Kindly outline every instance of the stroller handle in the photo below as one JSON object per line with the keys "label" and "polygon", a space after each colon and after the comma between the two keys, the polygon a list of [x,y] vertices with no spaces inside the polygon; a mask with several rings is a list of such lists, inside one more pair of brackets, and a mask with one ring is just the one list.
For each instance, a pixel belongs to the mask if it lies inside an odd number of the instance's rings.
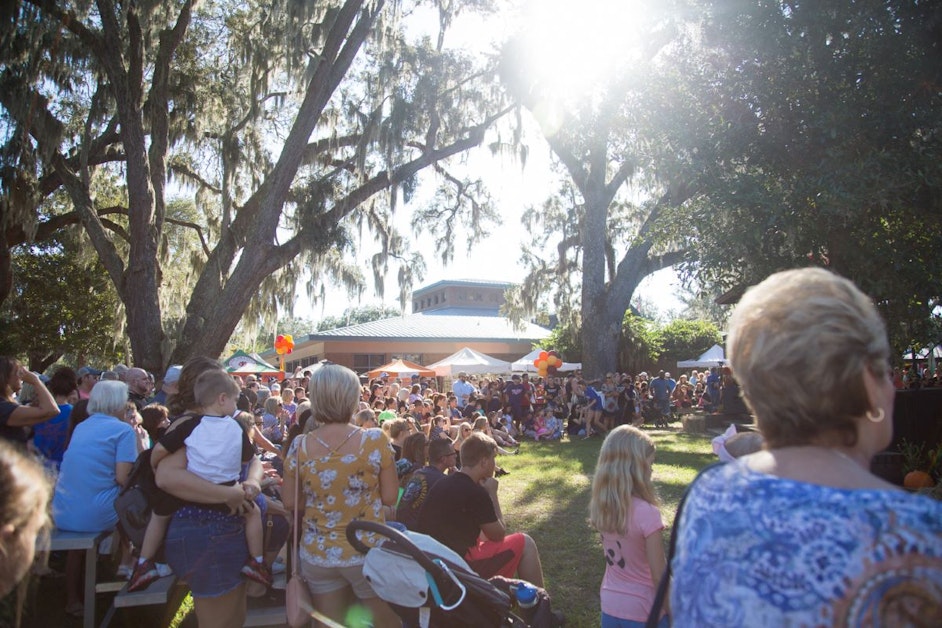
{"label": "stroller handle", "polygon": [[437,578],[440,576],[446,579],[450,579],[447,573],[439,566],[408,537],[398,530],[387,525],[373,521],[366,521],[355,519],[347,524],[347,539],[356,551],[365,554],[370,551],[370,547],[364,544],[356,535],[357,531],[372,532],[383,536],[393,541],[419,563],[423,569]]}
{"label": "stroller handle", "polygon": [[402,532],[384,524],[363,520],[353,520],[347,525],[345,533],[348,541],[359,553],[366,554],[371,548],[362,543],[356,535],[357,530],[376,533],[393,541],[412,558],[418,562],[426,572],[432,575],[436,582],[450,581],[451,577],[442,567],[434,562]]}

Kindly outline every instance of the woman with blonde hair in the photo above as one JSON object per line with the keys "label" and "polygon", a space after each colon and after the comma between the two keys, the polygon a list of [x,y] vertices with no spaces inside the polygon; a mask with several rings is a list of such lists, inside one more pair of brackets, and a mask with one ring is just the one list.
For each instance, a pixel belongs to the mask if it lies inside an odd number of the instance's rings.
{"label": "woman with blonde hair", "polygon": [[[600,593],[603,628],[625,628],[643,625],[652,607],[658,584],[667,566],[661,533],[664,527],[651,477],[655,455],[654,443],[649,436],[632,426],[623,425],[615,428],[607,435],[601,447],[593,479],[588,522],[600,533],[606,565]],[[669,626],[668,617],[660,616],[659,626]]]}
{"label": "woman with blonde hair", "polygon": [[731,317],[727,345],[729,362],[765,441],[765,449],[708,471],[693,485],[680,518],[675,556],[672,563],[671,611],[674,626],[736,625],[912,625],[921,621],[937,626],[942,612],[942,503],[922,495],[911,495],[870,473],[870,460],[892,442],[894,389],[889,363],[890,349],[883,322],[871,300],[849,281],[823,269],[809,268],[777,273],[747,291]]}
{"label": "woman with blonde hair", "polygon": [[[353,371],[340,365],[324,363],[312,376],[309,384],[312,418],[319,424],[319,428],[295,438],[286,457],[282,496],[285,507],[300,516],[300,558],[301,572],[311,593],[314,607],[338,623],[344,622],[352,594],[372,613],[374,626],[400,626],[399,618],[375,593],[362,572],[364,557],[351,546],[345,537],[345,527],[354,519],[384,523],[385,506],[393,506],[398,496],[398,482],[392,449],[385,433],[379,428],[362,429],[350,423],[358,405],[360,393],[359,379]],[[369,547],[375,546],[381,539],[372,533],[360,532],[360,540]],[[295,503],[298,489],[301,503]]]}

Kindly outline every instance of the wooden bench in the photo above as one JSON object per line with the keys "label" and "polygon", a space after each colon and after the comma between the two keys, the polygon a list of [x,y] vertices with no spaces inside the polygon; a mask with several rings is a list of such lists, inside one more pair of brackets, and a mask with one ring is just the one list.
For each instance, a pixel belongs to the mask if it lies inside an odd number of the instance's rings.
{"label": "wooden bench", "polygon": [[[171,601],[176,587],[178,587],[179,600],[185,593],[185,584],[174,573],[154,582],[144,590],[133,592],[127,590],[128,583],[124,582],[114,599],[112,605],[102,622],[101,627],[106,628],[110,624],[118,608],[128,608],[152,605],[165,605]],[[287,622],[286,610],[284,606],[248,608],[244,626],[249,627],[276,626],[284,626]],[[284,575],[280,574],[275,577],[275,588],[284,588]]]}
{"label": "wooden bench", "polygon": [[[108,611],[102,621],[101,628],[108,628],[118,608],[129,608],[153,605],[165,605],[170,601],[172,593],[179,580],[176,575],[172,574],[155,581],[144,590],[132,592],[128,591],[128,581],[120,582],[116,594]],[[183,593],[181,590],[181,598]]]}
{"label": "wooden bench", "polygon": [[83,628],[93,628],[95,621],[95,593],[109,590],[107,583],[97,584],[97,555],[101,543],[113,533],[111,530],[99,532],[76,532],[54,529],[50,535],[48,546],[42,546],[37,549],[44,551],[85,551],[85,578]]}

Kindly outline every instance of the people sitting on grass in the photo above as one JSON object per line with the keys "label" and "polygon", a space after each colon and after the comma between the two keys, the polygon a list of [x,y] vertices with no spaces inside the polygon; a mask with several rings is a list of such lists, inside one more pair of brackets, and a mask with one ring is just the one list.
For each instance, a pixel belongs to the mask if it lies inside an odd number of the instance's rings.
{"label": "people sitting on grass", "polygon": [[402,457],[402,449],[405,440],[412,431],[412,424],[410,420],[405,418],[397,418],[383,422],[382,427],[387,434],[391,445],[395,453],[395,459],[398,460]]}
{"label": "people sitting on grass", "polygon": [[503,447],[510,447],[515,448],[519,446],[518,441],[511,436],[505,429],[506,425],[501,420],[501,415],[499,411],[492,411],[487,417],[489,428],[488,434],[493,437],[498,444]]}
{"label": "people sitting on grass", "polygon": [[449,430],[449,420],[444,416],[440,414],[436,416],[429,422],[429,428],[428,439],[430,443],[434,440],[447,440],[451,441]]}
{"label": "people sitting on grass", "polygon": [[[487,435],[492,438],[494,438],[490,425],[487,418],[479,416],[474,421],[472,427],[473,432],[482,433]],[[495,437],[495,443],[498,443],[497,449],[497,453],[501,455],[513,455],[517,453],[516,451],[510,451],[503,448],[498,442]]]}
{"label": "people sitting on grass", "polygon": [[411,477],[412,473],[416,470],[425,466],[427,458],[427,454],[426,450],[428,443],[426,435],[422,432],[414,432],[405,438],[402,448],[402,455],[396,462],[397,475],[400,483],[400,487],[404,487]]}
{"label": "people sitting on grass", "polygon": [[456,465],[457,454],[450,440],[438,439],[429,442],[428,459],[428,465],[414,471],[405,486],[396,511],[396,520],[411,530],[416,530],[420,513],[431,488],[441,479],[445,477],[445,473],[454,470]]}
{"label": "people sitting on grass", "polygon": [[419,516],[418,530],[435,538],[465,558],[473,570],[483,578],[501,575],[510,578],[516,576],[543,588],[543,572],[537,546],[530,536],[522,533],[507,534],[498,495],[499,482],[494,476],[496,465],[497,443],[482,432],[467,435],[461,446],[462,465],[458,472],[441,479],[431,488]]}
{"label": "people sitting on grass", "polygon": [[546,431],[541,440],[548,440],[552,441],[561,439],[563,430],[563,421],[555,415],[551,408],[548,407],[544,409],[544,415],[545,419],[544,423]]}

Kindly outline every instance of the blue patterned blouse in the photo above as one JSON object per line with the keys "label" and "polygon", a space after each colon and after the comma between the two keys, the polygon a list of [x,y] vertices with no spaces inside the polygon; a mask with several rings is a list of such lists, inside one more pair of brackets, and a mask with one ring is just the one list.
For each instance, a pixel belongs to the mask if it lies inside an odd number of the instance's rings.
{"label": "blue patterned blouse", "polygon": [[671,604],[674,626],[866,626],[942,625],[942,502],[901,491],[840,489],[784,479],[752,471],[739,461],[708,470],[695,485],[685,505],[674,559]]}

